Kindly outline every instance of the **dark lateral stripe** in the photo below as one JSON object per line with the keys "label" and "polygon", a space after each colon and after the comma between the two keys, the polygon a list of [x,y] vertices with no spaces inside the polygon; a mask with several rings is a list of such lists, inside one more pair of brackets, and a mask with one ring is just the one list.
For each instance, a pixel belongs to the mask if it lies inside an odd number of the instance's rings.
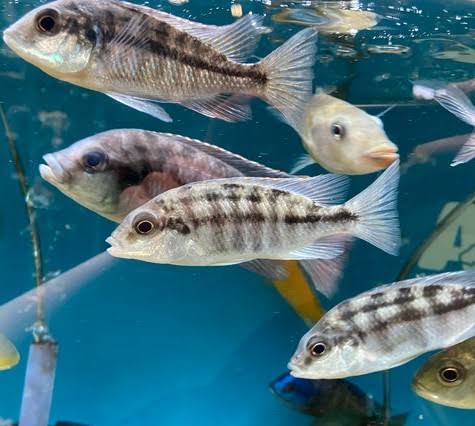
{"label": "dark lateral stripe", "polygon": [[197,219],[198,226],[207,225],[219,226],[223,226],[229,223],[232,224],[240,223],[238,224],[247,223],[262,223],[266,221],[266,218],[264,214],[257,212],[245,214],[235,214],[227,215],[222,213],[204,217]]}
{"label": "dark lateral stripe", "polygon": [[228,77],[249,78],[264,86],[267,81],[267,76],[257,64],[249,66],[230,62],[227,57],[186,33],[177,30],[167,23],[144,17],[144,19],[148,19],[148,29],[150,36],[146,41],[138,39],[132,34],[128,37],[127,44],[133,47],[160,57],[172,60],[193,68],[223,75]]}
{"label": "dark lateral stripe", "polygon": [[[434,303],[426,310],[422,310],[412,307],[402,308],[400,312],[383,321],[377,321],[374,326],[371,327],[367,330],[362,330],[354,324],[353,332],[358,334],[362,342],[369,335],[375,332],[379,333],[389,328],[394,325],[409,322],[419,321],[423,319],[447,314],[464,309],[475,304],[475,288],[469,288],[461,290],[458,296],[448,304]],[[351,317],[346,319],[351,321]],[[374,311],[375,315],[378,311]],[[357,312],[353,312],[354,316]],[[390,306],[390,304],[385,306]]]}
{"label": "dark lateral stripe", "polygon": [[325,215],[311,214],[303,216],[297,215],[293,215],[289,214],[284,217],[284,223],[291,225],[295,224],[318,223],[318,222],[331,223],[344,222],[356,220],[358,219],[358,215],[346,210],[341,210],[336,213],[331,215]]}
{"label": "dark lateral stripe", "polygon": [[268,79],[266,73],[261,70],[258,65],[249,66],[230,63],[226,58],[221,65],[214,61],[208,61],[206,56],[199,56],[191,55],[172,47],[165,45],[158,41],[151,41],[140,47],[140,48],[149,52],[155,54],[164,58],[173,60],[196,69],[204,70],[211,73],[220,74],[228,77],[247,78],[254,80],[260,85],[265,85]]}
{"label": "dark lateral stripe", "polygon": [[[362,312],[366,313],[375,312],[383,308],[394,306],[401,307],[401,306],[416,300],[416,295],[415,291],[417,287],[412,288],[410,287],[405,287],[398,289],[398,295],[389,301],[383,299],[388,293],[381,292],[375,293],[370,296],[374,303],[369,303],[355,310],[350,309],[351,301],[344,305],[348,308],[343,308],[340,317],[344,320],[349,320],[354,316]],[[438,285],[434,285],[430,286],[427,286],[423,288],[422,296],[418,296],[421,298],[433,298],[443,291],[445,287]]]}

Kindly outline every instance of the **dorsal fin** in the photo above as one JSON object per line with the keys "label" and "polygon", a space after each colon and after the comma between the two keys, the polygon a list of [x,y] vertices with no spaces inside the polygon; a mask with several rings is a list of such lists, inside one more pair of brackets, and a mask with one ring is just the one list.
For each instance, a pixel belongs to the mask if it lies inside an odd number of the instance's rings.
{"label": "dorsal fin", "polygon": [[249,14],[231,24],[222,26],[208,25],[178,17],[149,7],[136,5],[128,3],[124,3],[128,8],[145,13],[149,16],[160,21],[165,22],[177,29],[197,38],[227,56],[228,59],[238,62],[245,61],[253,52],[256,48],[262,34],[269,30],[262,25],[264,18],[260,15]]}
{"label": "dorsal fin", "polygon": [[237,177],[212,180],[216,184],[233,184],[262,186],[296,194],[309,198],[314,202],[322,206],[328,206],[341,204],[344,202],[349,184],[349,180],[347,176],[332,174],[318,175],[320,176],[310,177],[280,178],[256,177]]}
{"label": "dorsal fin", "polygon": [[239,155],[226,150],[217,146],[183,136],[171,134],[164,134],[186,145],[190,146],[216,158],[233,167],[245,176],[266,177],[280,178],[289,176],[287,173],[267,167],[259,163],[247,159]]}

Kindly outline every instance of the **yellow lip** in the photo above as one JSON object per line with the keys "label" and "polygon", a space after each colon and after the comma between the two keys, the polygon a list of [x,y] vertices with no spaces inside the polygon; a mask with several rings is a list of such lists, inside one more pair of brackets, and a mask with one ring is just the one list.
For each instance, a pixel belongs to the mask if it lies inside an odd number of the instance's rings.
{"label": "yellow lip", "polygon": [[365,152],[365,156],[377,162],[379,166],[386,167],[391,164],[395,161],[399,159],[398,149],[396,145],[385,144],[381,144]]}

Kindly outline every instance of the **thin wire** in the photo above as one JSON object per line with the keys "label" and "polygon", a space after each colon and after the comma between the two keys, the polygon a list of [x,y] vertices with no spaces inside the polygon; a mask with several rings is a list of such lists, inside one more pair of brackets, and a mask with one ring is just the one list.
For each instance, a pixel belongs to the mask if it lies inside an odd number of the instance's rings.
{"label": "thin wire", "polygon": [[[40,239],[33,206],[27,202],[28,184],[15,141],[15,137],[9,126],[6,114],[2,104],[0,102],[0,114],[5,130],[5,134],[8,146],[16,171],[16,175],[25,204],[27,214],[29,223],[30,236],[32,240],[35,283],[38,289],[43,282],[43,278],[42,259],[40,245]],[[43,323],[44,321],[44,301],[41,292],[38,292],[37,303],[37,321]]]}
{"label": "thin wire", "polygon": [[388,426],[389,424],[390,419],[391,415],[390,410],[390,370],[385,370],[383,373],[383,394],[384,392],[383,401],[383,408],[384,406],[383,415],[383,426]]}

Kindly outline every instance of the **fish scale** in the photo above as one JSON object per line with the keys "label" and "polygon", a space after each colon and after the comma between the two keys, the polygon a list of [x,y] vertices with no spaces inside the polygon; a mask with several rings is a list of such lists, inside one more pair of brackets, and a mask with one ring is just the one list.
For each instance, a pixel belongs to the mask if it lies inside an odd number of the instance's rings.
{"label": "fish scale", "polygon": [[[297,377],[316,378],[340,378],[382,370],[400,365],[425,352],[458,343],[475,334],[475,270],[457,273],[449,273],[413,279],[374,289],[339,304],[326,314],[301,340],[298,348],[289,364]],[[325,346],[325,355],[317,356],[312,354],[312,348],[322,342]]]}

